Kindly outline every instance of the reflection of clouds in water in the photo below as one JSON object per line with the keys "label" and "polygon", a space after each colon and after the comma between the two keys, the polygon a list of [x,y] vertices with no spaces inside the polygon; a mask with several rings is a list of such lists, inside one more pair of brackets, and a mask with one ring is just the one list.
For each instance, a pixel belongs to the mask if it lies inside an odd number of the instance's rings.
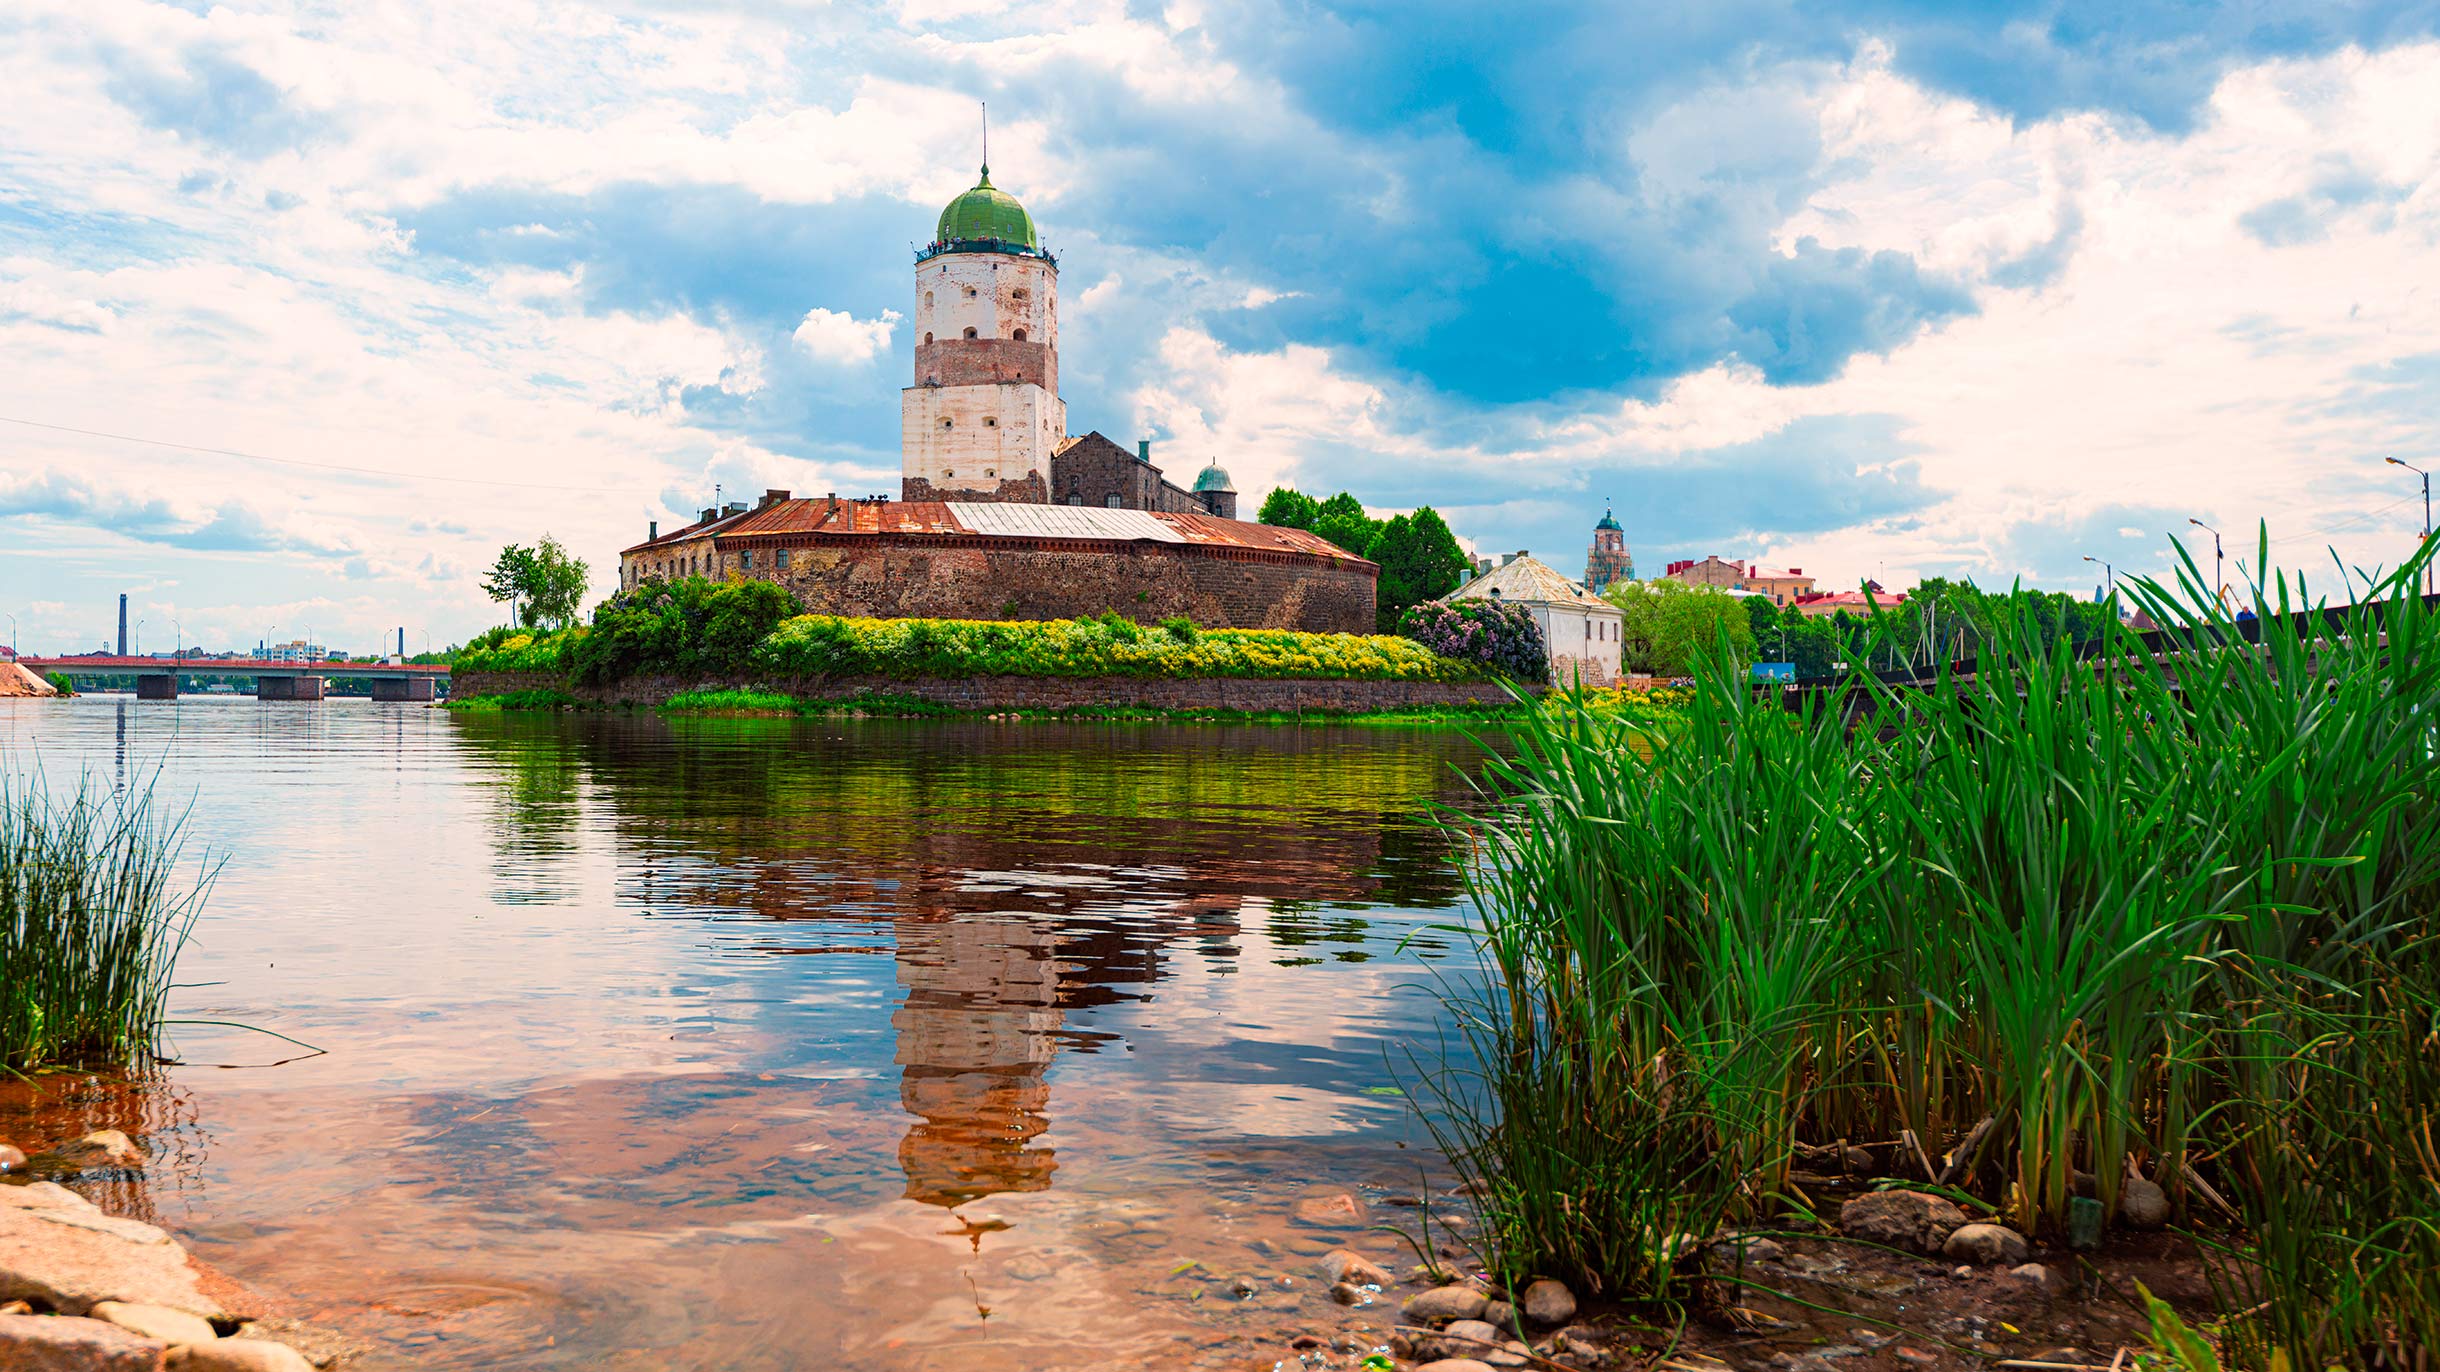
{"label": "reflection of clouds in water", "polygon": [[1198,1082],[1159,1094],[1152,1106],[1163,1126],[1182,1133],[1232,1137],[1304,1138],[1353,1133],[1375,1127],[1408,1109],[1406,1103],[1307,1087]]}

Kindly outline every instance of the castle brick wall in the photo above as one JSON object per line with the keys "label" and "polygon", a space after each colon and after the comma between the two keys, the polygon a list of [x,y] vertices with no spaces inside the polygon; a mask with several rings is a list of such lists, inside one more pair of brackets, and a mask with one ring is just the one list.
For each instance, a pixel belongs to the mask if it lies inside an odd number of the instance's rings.
{"label": "castle brick wall", "polygon": [[1047,540],[925,537],[919,540],[877,536],[759,542],[758,547],[789,547],[788,565],[781,569],[770,556],[757,556],[751,570],[736,569],[734,556],[720,558],[726,570],[783,584],[813,613],[882,618],[915,617],[1026,620],[1068,619],[1114,611],[1146,624],[1181,615],[1202,626],[1372,633],[1378,570],[1370,565],[1256,551],[1169,544],[1078,544]]}
{"label": "castle brick wall", "polygon": [[1510,698],[1498,684],[1344,680],[1192,679],[1101,677],[846,678],[700,679],[648,676],[631,678],[602,689],[576,688],[550,674],[468,672],[453,678],[453,694],[461,699],[536,689],[561,689],[597,703],[651,706],[693,689],[750,688],[780,691],[806,699],[843,700],[866,694],[911,697],[954,708],[983,712],[1018,709],[1061,709],[1106,706],[1187,710],[1220,709],[1248,712],[1351,713],[1506,703]]}
{"label": "castle brick wall", "polygon": [[915,372],[918,385],[955,386],[1004,383],[1030,383],[1057,393],[1056,355],[1047,343],[1001,338],[986,338],[974,340],[951,339],[917,344]]}

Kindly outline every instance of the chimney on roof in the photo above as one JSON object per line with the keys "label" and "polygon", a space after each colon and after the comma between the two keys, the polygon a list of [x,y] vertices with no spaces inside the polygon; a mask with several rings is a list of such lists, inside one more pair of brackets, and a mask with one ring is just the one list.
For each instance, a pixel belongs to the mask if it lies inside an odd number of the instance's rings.
{"label": "chimney on roof", "polygon": [[1149,464],[1150,460],[1150,441],[1146,439],[1139,439],[1139,447],[1138,452],[1139,460]]}
{"label": "chimney on roof", "polygon": [[700,512],[699,522],[708,523],[714,520],[718,514],[717,507],[706,507]]}
{"label": "chimney on roof", "polygon": [[658,536],[657,527],[657,520],[648,521],[648,542],[656,540]]}
{"label": "chimney on roof", "polygon": [[744,513],[748,507],[744,502],[728,502],[722,511],[723,517],[731,516]]}
{"label": "chimney on roof", "polygon": [[765,507],[788,500],[791,493],[784,489],[766,489],[761,503]]}

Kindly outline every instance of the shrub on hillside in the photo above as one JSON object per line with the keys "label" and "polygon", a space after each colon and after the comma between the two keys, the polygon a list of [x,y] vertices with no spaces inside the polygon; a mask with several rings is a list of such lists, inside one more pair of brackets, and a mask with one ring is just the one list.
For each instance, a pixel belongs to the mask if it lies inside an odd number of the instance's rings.
{"label": "shrub on hillside", "polygon": [[666,582],[651,579],[613,595],[596,608],[592,628],[570,651],[568,668],[580,684],[599,685],[636,675],[658,673],[696,676],[735,672],[748,662],[754,649],[777,625],[803,608],[789,592],[773,583],[742,579],[721,583],[698,577]]}
{"label": "shrub on hillside", "polygon": [[1065,676],[1320,678],[1387,680],[1469,680],[1483,675],[1474,664],[1440,658],[1413,641],[1391,637],[1142,625],[1118,615],[1063,621],[880,620],[811,615],[788,620],[756,649],[754,665],[765,678],[798,676],[957,677],[992,675]]}
{"label": "shrub on hillside", "polygon": [[1523,683],[1541,684],[1549,673],[1547,646],[1538,625],[1523,607],[1489,600],[1465,600],[1456,602],[1432,601],[1412,607],[1400,618],[1400,633],[1440,656],[1473,662]]}

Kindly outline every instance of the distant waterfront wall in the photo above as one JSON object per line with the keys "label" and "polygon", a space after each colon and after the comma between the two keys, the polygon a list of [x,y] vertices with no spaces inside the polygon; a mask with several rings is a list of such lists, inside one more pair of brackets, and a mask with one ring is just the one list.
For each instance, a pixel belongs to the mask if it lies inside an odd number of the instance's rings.
{"label": "distant waterfront wall", "polygon": [[656,705],[686,691],[738,687],[782,692],[807,699],[842,700],[863,694],[911,697],[954,708],[979,711],[1107,706],[1180,710],[1217,709],[1247,712],[1308,712],[1353,713],[1503,703],[1509,698],[1497,684],[1400,681],[1220,678],[1049,677],[758,679],[710,680],[653,676],[635,677],[601,689],[579,688],[552,674],[472,671],[454,676],[452,693],[460,699],[551,688],[602,704]]}

